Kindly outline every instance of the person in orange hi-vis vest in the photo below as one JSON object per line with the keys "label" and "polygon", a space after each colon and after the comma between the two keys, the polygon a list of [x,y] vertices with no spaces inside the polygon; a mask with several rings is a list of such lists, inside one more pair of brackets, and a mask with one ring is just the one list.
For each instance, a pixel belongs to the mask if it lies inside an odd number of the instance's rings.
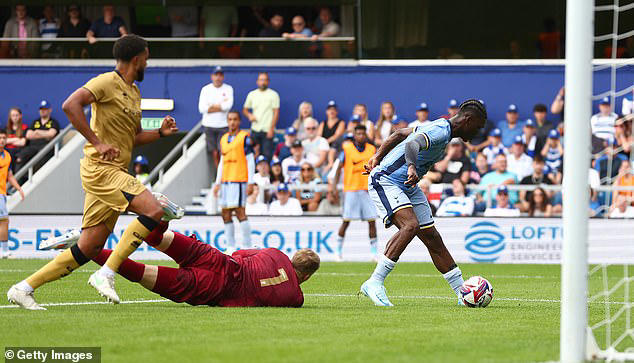
{"label": "person in orange hi-vis vest", "polygon": [[0,258],[9,258],[10,254],[8,246],[8,232],[9,220],[6,202],[7,202],[7,181],[20,193],[21,199],[24,199],[24,194],[19,184],[15,178],[10,168],[12,160],[9,152],[5,150],[5,148],[7,141],[7,135],[5,130],[1,128],[0,133],[0,243],[1,247],[0,252]]}
{"label": "person in orange hi-vis vest", "polygon": [[338,231],[337,244],[337,260],[343,260],[343,245],[345,234],[351,220],[358,220],[367,221],[369,226],[369,235],[371,252],[376,260],[377,253],[377,235],[376,224],[377,212],[368,192],[368,175],[363,175],[365,163],[376,153],[376,147],[367,141],[366,127],[358,124],[354,129],[353,141],[345,142],[342,146],[343,150],[338,157],[339,161],[334,179],[329,184],[329,193],[335,193],[342,169],[344,174],[344,191],[343,222]]}
{"label": "person in orange hi-vis vest", "polygon": [[251,194],[254,184],[253,180],[255,165],[252,142],[248,132],[240,130],[240,114],[236,111],[232,111],[227,114],[227,119],[229,131],[223,135],[220,141],[221,156],[215,184],[213,190],[214,196],[219,199],[219,203],[222,209],[222,217],[224,224],[225,237],[227,246],[225,253],[230,254],[236,250],[235,234],[232,216],[234,212],[238,219],[243,238],[243,249],[251,249],[251,228],[245,210],[247,195]]}

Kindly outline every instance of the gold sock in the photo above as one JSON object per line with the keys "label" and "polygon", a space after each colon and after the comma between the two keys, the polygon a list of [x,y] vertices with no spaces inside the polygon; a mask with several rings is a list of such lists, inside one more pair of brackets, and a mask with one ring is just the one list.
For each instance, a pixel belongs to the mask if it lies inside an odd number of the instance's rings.
{"label": "gold sock", "polygon": [[137,218],[130,223],[124,232],[120,240],[115,247],[112,253],[106,261],[105,266],[109,267],[112,271],[117,272],[121,264],[141,245],[143,241],[151,231],[143,224]]}
{"label": "gold sock", "polygon": [[58,255],[51,261],[27,278],[26,281],[34,290],[44,284],[61,278],[70,274],[74,270],[80,266],[80,265],[75,259],[70,249],[67,249]]}

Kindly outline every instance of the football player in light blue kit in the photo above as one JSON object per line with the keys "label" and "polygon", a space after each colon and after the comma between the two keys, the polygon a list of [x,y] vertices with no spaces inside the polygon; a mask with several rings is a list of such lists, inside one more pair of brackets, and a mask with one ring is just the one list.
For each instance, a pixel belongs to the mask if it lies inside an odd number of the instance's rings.
{"label": "football player in light blue kit", "polygon": [[394,306],[389,300],[383,282],[409,243],[417,236],[426,246],[436,267],[457,295],[463,282],[462,273],[444,244],[440,235],[434,226],[431,209],[425,196],[417,186],[418,181],[435,163],[443,158],[447,145],[452,138],[459,137],[466,142],[470,141],[485,124],[487,117],[486,110],[482,102],[472,99],[462,103],[457,114],[448,120],[443,118],[412,128],[401,129],[389,136],[365,167],[369,177],[369,192],[386,227],[394,225],[399,229],[388,242],[384,254],[380,257],[374,272],[368,280],[361,285],[361,292],[368,297],[378,306]]}

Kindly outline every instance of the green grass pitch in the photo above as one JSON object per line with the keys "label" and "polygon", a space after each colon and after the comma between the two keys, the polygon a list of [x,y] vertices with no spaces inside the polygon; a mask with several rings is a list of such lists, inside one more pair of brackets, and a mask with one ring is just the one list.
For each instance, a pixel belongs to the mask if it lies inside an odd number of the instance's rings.
{"label": "green grass pitch", "polygon": [[[374,263],[324,263],[316,275],[303,285],[305,304],[301,309],[266,308],[221,308],[197,307],[169,302],[156,302],[160,297],[117,276],[117,289],[122,299],[129,303],[119,305],[93,304],[102,300],[85,282],[96,265],[90,264],[61,280],[47,285],[37,291],[36,298],[42,304],[61,303],[44,312],[7,308],[4,295],[10,286],[44,264],[43,260],[0,260],[0,289],[3,301],[0,306],[0,341],[3,346],[101,346],[103,362],[188,362],[192,361],[223,362],[304,362],[321,361],[396,362],[405,361],[428,362],[540,362],[559,359],[560,265],[461,265],[464,276],[480,275],[491,280],[495,296],[490,306],[484,309],[471,309],[460,307],[445,281],[429,263],[399,263],[386,282],[389,296],[396,306],[392,308],[375,308],[368,299],[356,295],[359,287],[373,269]],[[595,323],[604,319],[606,303],[589,303],[590,322]],[[612,314],[623,306],[624,289],[622,285],[610,295]],[[612,287],[625,276],[623,266],[608,269],[608,283]],[[625,315],[632,314],[629,308],[612,327],[613,338],[624,331]],[[591,278],[590,289],[593,295],[604,288],[600,273]],[[601,344],[606,331],[599,328],[597,340]],[[634,341],[625,339],[620,348],[634,346]],[[630,303],[634,294],[634,286],[630,286]],[[89,302],[84,305],[63,305],[78,302]],[[630,266],[628,275],[634,275],[634,267]]]}

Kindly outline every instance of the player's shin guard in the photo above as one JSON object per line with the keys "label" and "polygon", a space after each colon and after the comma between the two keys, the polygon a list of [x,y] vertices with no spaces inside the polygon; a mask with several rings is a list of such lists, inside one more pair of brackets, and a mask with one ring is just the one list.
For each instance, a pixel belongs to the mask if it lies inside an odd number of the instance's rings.
{"label": "player's shin guard", "polygon": [[241,230],[243,239],[242,248],[244,249],[248,249],[252,248],[251,237],[251,227],[249,222],[248,219],[243,220],[245,221],[240,221],[239,225]]}
{"label": "player's shin guard", "polygon": [[460,288],[464,282],[460,268],[454,264],[451,269],[451,266],[449,271],[443,274],[443,276],[449,284],[457,296],[460,297]]}
{"label": "player's shin guard", "polygon": [[36,272],[27,278],[25,281],[31,288],[36,289],[44,284],[58,279],[68,275],[74,270],[84,264],[91,260],[82,253],[82,252],[76,244],[70,248],[64,251]]}
{"label": "player's shin guard", "polygon": [[388,274],[392,271],[395,266],[396,262],[390,259],[384,255],[381,255],[378,262],[376,267],[372,275],[371,274],[371,278],[381,283],[383,283]]}
{"label": "player's shin guard", "polygon": [[224,224],[225,239],[226,241],[227,247],[231,247],[231,248],[235,249],[235,233],[233,221],[231,221]]}
{"label": "player's shin guard", "polygon": [[[120,266],[118,273],[122,276],[128,280],[132,282],[138,282],[142,279],[145,269],[145,265],[126,258]],[[102,266],[103,266],[113,251],[107,249],[103,249],[97,257],[93,258],[94,262]]]}
{"label": "player's shin guard", "polygon": [[157,227],[158,223],[149,217],[142,215],[130,223],[124,232],[119,242],[101,270],[103,272],[107,274],[111,271],[117,272],[120,266],[141,244],[145,238],[149,235],[151,231]]}

